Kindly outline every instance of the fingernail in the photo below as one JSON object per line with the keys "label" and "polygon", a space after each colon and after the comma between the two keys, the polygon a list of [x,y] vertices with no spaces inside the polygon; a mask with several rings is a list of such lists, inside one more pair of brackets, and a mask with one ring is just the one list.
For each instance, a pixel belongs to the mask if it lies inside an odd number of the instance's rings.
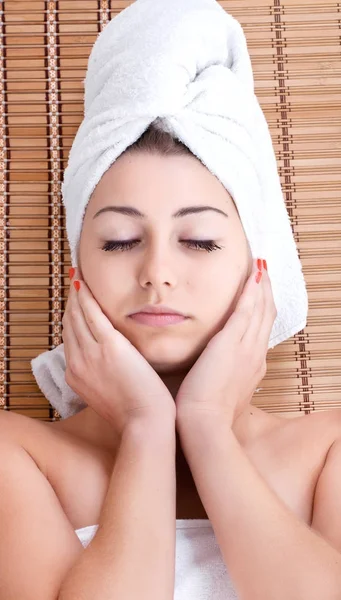
{"label": "fingernail", "polygon": [[268,270],[267,261],[264,259],[263,262],[264,268],[267,272]]}
{"label": "fingernail", "polygon": [[257,259],[257,266],[259,271],[262,271],[263,267],[263,263],[262,259]]}
{"label": "fingernail", "polygon": [[72,280],[75,274],[75,268],[71,267],[69,270],[69,276],[70,280]]}
{"label": "fingernail", "polygon": [[79,291],[80,287],[80,283],[77,279],[75,282],[74,280],[74,286],[77,292]]}
{"label": "fingernail", "polygon": [[262,276],[263,273],[260,271],[259,271],[256,276],[256,283],[259,284],[261,280]]}

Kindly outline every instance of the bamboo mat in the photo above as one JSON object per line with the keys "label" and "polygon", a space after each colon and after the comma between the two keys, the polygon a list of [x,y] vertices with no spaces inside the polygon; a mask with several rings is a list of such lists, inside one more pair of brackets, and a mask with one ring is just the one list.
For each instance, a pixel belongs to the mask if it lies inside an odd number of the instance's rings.
{"label": "bamboo mat", "polygon": [[[0,59],[0,233],[1,328],[0,347],[0,408],[43,420],[59,420],[59,416],[41,393],[31,372],[30,359],[62,343],[62,320],[69,288],[68,270],[70,259],[61,194],[61,182],[72,142],[83,116],[83,85],[89,53],[98,34],[111,18],[131,3],[124,1],[0,1],[1,54]],[[256,93],[268,121],[275,149],[282,186],[307,284],[310,307],[307,328],[268,352],[268,372],[252,402],[262,409],[291,418],[317,411],[341,408],[341,96],[341,2],[320,0],[233,0],[219,3],[241,22],[246,35],[254,72]]]}

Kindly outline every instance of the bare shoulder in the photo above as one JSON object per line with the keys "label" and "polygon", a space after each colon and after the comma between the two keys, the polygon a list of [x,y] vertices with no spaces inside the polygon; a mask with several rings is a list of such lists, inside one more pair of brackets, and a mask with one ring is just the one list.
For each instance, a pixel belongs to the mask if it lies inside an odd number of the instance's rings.
{"label": "bare shoulder", "polygon": [[106,458],[105,452],[75,435],[72,434],[72,429],[66,431],[62,426],[61,422],[51,422],[33,418],[10,411],[0,410],[0,434],[3,438],[22,446],[35,460],[43,474],[48,478],[48,474],[64,459],[66,464],[70,464],[72,458],[72,463],[83,464],[87,459],[92,462],[95,460],[102,460]]}
{"label": "bare shoulder", "polygon": [[10,410],[2,410],[0,412],[0,429],[1,435],[9,436],[14,441],[22,442],[25,440],[30,438],[33,431],[37,436],[37,442],[42,436],[46,436],[50,432],[50,428],[48,426],[50,423],[37,418],[32,418]]}
{"label": "bare shoulder", "polygon": [[46,456],[44,452],[40,450],[44,439],[46,447],[46,438],[48,431],[43,421],[29,417],[10,411],[0,410],[0,434],[2,439],[13,442],[27,450],[34,459],[42,472],[46,475]]}
{"label": "bare shoulder", "polygon": [[271,445],[277,445],[288,449],[290,448],[294,453],[299,448],[308,447],[321,451],[328,450],[335,441],[341,437],[341,409],[332,409],[334,410],[316,411],[309,414],[291,418],[282,417],[276,420],[276,423],[267,436],[267,442]]}
{"label": "bare shoulder", "polygon": [[341,409],[331,409],[333,410],[315,411],[307,415],[294,419],[286,420],[290,422],[292,430],[303,435],[309,436],[313,436],[318,433],[323,438],[334,440],[341,435]]}

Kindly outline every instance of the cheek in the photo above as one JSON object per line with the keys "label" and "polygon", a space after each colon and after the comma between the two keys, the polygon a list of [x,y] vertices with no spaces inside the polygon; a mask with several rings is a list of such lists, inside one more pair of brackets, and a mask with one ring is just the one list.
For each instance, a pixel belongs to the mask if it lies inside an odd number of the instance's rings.
{"label": "cheek", "polygon": [[193,286],[196,296],[200,297],[210,305],[214,305],[219,302],[223,298],[228,299],[232,295],[238,284],[239,278],[238,270],[235,264],[230,266],[226,260],[223,264],[216,264],[212,263],[208,268],[203,268],[196,273],[193,282]]}
{"label": "cheek", "polygon": [[94,299],[97,303],[102,311],[112,324],[115,327],[115,317],[120,314],[120,307],[122,302],[119,290],[112,276],[108,277],[98,272],[92,274],[92,276],[88,279],[87,284],[91,292]]}
{"label": "cheek", "polygon": [[224,271],[212,268],[201,280],[200,291],[197,287],[196,296],[199,300],[200,312],[203,319],[207,325],[215,330],[220,330],[235,309],[244,285],[244,281],[245,277],[240,266],[235,263],[233,265],[224,267]]}

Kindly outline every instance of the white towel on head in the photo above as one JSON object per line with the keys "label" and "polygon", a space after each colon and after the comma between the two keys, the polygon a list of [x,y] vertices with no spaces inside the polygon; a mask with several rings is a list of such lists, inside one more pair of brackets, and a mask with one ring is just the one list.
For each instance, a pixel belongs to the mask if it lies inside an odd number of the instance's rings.
{"label": "white towel on head", "polygon": [[[252,67],[242,26],[214,0],[137,0],[113,18],[97,38],[90,54],[85,81],[85,106],[84,117],[72,145],[62,187],[72,264],[78,266],[77,253],[85,210],[92,193],[103,175],[118,157],[153,123],[183,142],[192,152],[224,185],[236,204],[253,257],[266,258],[277,312],[269,342],[269,349],[302,330],[307,323],[308,300],[304,277],[282,192],[272,140],[266,120],[255,94]],[[34,374],[39,386],[49,390],[47,397],[53,406],[65,409],[68,399],[60,385],[60,393],[51,393],[56,380],[55,370],[62,366],[54,360],[57,348],[36,358]],[[47,385],[46,378],[50,378],[51,385]]]}

